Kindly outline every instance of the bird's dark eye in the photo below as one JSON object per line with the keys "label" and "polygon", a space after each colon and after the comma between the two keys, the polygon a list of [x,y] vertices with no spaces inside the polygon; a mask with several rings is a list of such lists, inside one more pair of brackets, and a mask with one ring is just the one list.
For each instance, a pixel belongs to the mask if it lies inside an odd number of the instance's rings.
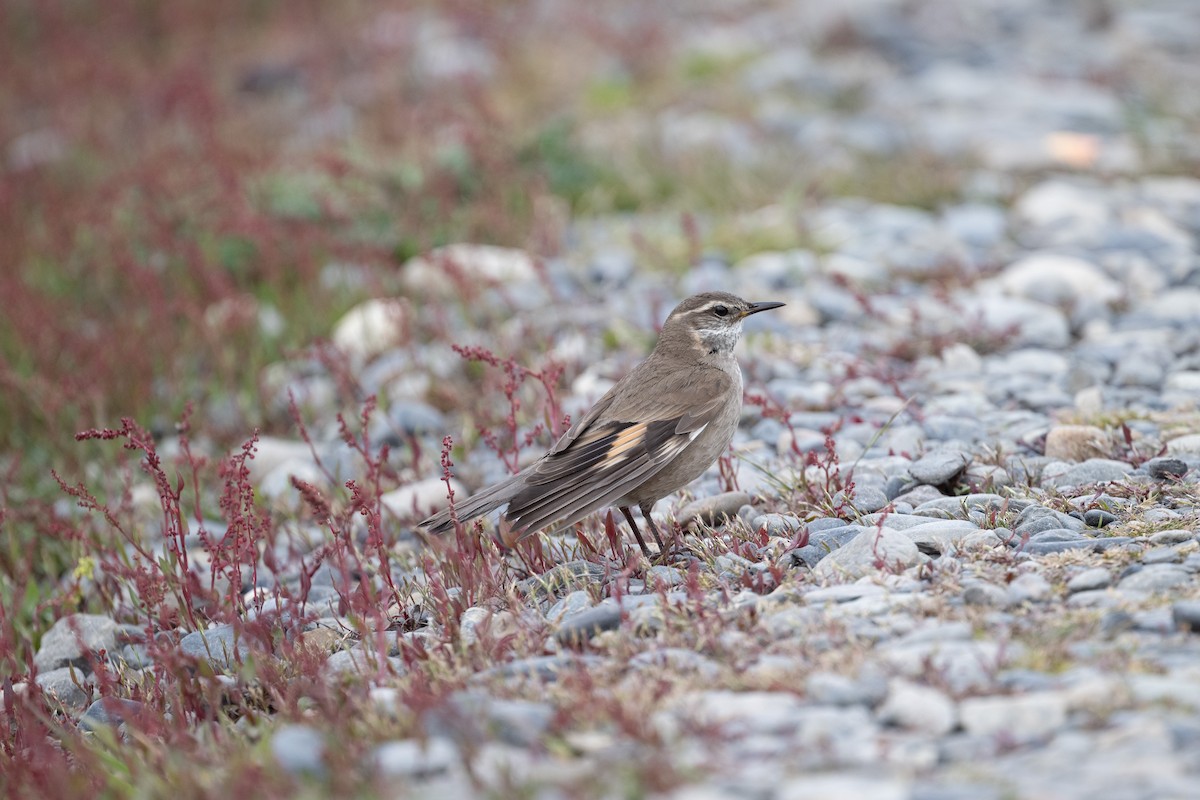
{"label": "bird's dark eye", "polygon": [[713,308],[713,312],[720,317],[726,317],[729,313],[729,309],[724,305],[718,305]]}

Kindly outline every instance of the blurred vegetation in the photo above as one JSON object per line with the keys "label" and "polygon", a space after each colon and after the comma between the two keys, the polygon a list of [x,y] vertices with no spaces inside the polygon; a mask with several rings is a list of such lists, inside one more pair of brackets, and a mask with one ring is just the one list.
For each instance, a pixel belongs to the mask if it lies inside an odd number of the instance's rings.
{"label": "blurred vegetation", "polygon": [[[735,78],[740,59],[671,51],[666,45],[670,15],[613,14],[620,0],[562,8],[557,19],[526,3],[215,0],[205,3],[147,3],[137,0],[10,0],[0,6],[0,285],[0,467],[5,468],[0,523],[0,578],[0,600],[22,635],[41,629],[59,610],[41,589],[70,575],[82,551],[51,468],[73,476],[96,459],[96,444],[75,442],[75,433],[131,417],[166,432],[187,406],[223,408],[219,429],[210,419],[204,432],[220,449],[241,442],[254,427],[272,425],[259,384],[263,368],[327,336],[339,315],[363,298],[394,293],[400,265],[416,254],[456,240],[495,243],[555,255],[571,218],[634,213],[669,222],[637,242],[641,268],[679,272],[708,248],[734,256],[806,243],[799,219],[807,205],[829,194],[856,193],[933,206],[953,192],[957,174],[919,157],[867,164],[862,172],[831,172],[782,152],[755,168],[716,148],[681,152],[643,123],[675,108],[718,108],[735,116],[745,111],[745,97]],[[452,32],[463,63],[440,75],[427,48]],[[781,209],[770,224],[744,224],[745,215],[766,207]],[[336,278],[347,267],[358,280]]]}

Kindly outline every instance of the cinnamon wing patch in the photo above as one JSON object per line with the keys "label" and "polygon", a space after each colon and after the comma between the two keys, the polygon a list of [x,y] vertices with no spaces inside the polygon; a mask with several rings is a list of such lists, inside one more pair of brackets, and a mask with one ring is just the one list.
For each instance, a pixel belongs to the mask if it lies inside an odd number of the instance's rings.
{"label": "cinnamon wing patch", "polygon": [[557,520],[574,521],[620,498],[651,477],[680,453],[704,428],[708,420],[687,416],[646,422],[609,422],[588,431],[564,450],[549,455],[533,469],[525,481],[525,487],[511,500],[506,516],[516,528],[531,532]]}
{"label": "cinnamon wing patch", "polygon": [[589,431],[564,450],[550,455],[537,465],[526,481],[527,486],[546,486],[573,480],[580,481],[641,458],[650,457],[668,439],[675,434],[678,419],[647,422],[610,422]]}

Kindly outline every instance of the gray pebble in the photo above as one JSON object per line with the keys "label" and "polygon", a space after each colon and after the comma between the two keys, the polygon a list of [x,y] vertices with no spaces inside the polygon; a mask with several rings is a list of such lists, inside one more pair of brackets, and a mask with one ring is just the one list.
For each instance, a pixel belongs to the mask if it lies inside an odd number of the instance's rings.
{"label": "gray pebble", "polygon": [[457,748],[448,740],[438,737],[433,737],[424,742],[413,740],[399,740],[386,742],[376,747],[372,757],[376,773],[382,778],[397,779],[423,780],[446,773],[452,768],[459,758]]}
{"label": "gray pebble", "polygon": [[1083,521],[1087,526],[1095,528],[1102,528],[1118,520],[1116,515],[1102,509],[1088,509],[1083,516]]}
{"label": "gray pebble", "polygon": [[1144,465],[1150,476],[1156,480],[1165,481],[1178,480],[1188,472],[1188,466],[1182,459],[1171,457],[1160,457],[1151,459]]}
{"label": "gray pebble", "polygon": [[39,672],[46,672],[67,666],[74,666],[81,669],[89,668],[89,653],[98,655],[101,650],[116,651],[118,625],[111,617],[91,614],[73,614],[59,619],[43,636],[34,658],[34,665]]}
{"label": "gray pebble", "polygon": [[955,703],[940,690],[903,679],[895,679],[890,684],[887,698],[877,711],[878,718],[881,723],[940,737],[951,731],[957,724],[958,715]]}
{"label": "gray pebble", "polygon": [[1200,632],[1200,600],[1182,600],[1174,603],[1171,610],[1174,627],[1178,629],[1193,632]]}
{"label": "gray pebble", "polygon": [[830,553],[841,547],[859,535],[861,527],[845,525],[837,528],[818,532],[809,536],[809,543],[802,547],[786,552],[779,560],[781,566],[790,567],[804,566],[810,568],[814,567]]}
{"label": "gray pebble", "polygon": [[270,750],[275,759],[284,770],[294,775],[324,775],[326,768],[324,762],[326,747],[324,735],[314,727],[302,724],[291,724],[280,727],[270,739]]}
{"label": "gray pebble", "polygon": [[751,525],[755,530],[764,529],[769,536],[790,537],[795,535],[804,525],[803,520],[791,515],[771,513],[767,514],[760,514],[753,518]]}
{"label": "gray pebble", "polygon": [[708,526],[715,526],[723,524],[729,519],[737,518],[738,508],[751,502],[751,497],[746,492],[726,492],[721,494],[692,501],[684,506],[678,513],[677,517],[679,524],[685,527],[694,521],[699,521]]}
{"label": "gray pebble", "polygon": [[591,595],[585,590],[576,590],[568,594],[552,606],[546,613],[546,619],[552,622],[556,622],[592,607]]}
{"label": "gray pebble", "polygon": [[1112,576],[1109,570],[1103,567],[1094,567],[1085,570],[1072,577],[1066,584],[1067,591],[1072,593],[1095,590],[1105,589],[1112,585]]}
{"label": "gray pebble", "polygon": [[184,636],[179,643],[179,649],[184,655],[207,662],[218,671],[234,669],[239,662],[251,651],[244,635],[237,635],[232,625],[219,625],[204,631],[195,631]]}
{"label": "gray pebble", "polygon": [[1157,545],[1172,545],[1186,543],[1194,540],[1197,537],[1194,531],[1187,529],[1170,529],[1156,532],[1147,537],[1151,543]]}
{"label": "gray pebble", "polygon": [[117,726],[129,719],[135,718],[145,710],[145,704],[135,700],[112,697],[97,699],[89,706],[78,722],[81,727],[88,730],[94,730],[106,726]]}
{"label": "gray pebble", "polygon": [[1153,564],[1176,563],[1182,562],[1188,551],[1193,550],[1195,546],[1179,545],[1164,545],[1149,549],[1142,554],[1142,562],[1148,565]]}
{"label": "gray pebble", "polygon": [[1147,566],[1122,578],[1116,588],[1124,591],[1129,590],[1148,592],[1160,592],[1167,591],[1192,582],[1192,575],[1182,567],[1172,564],[1157,564]]}
{"label": "gray pebble", "polygon": [[1122,461],[1093,458],[1076,465],[1052,479],[1050,483],[1056,487],[1079,486],[1124,480],[1133,469],[1132,465]]}
{"label": "gray pebble", "polygon": [[1065,725],[1068,708],[1067,698],[1063,693],[1046,691],[1013,696],[975,697],[964,699],[959,707],[963,728],[968,734],[988,736],[1002,736],[1007,741],[1019,743],[1035,742],[1051,736]]}
{"label": "gray pebble", "polygon": [[1047,600],[1051,593],[1051,587],[1049,583],[1042,575],[1032,572],[1028,572],[1018,576],[1008,584],[1008,594],[1012,603],[1016,604],[1028,602],[1041,602]]}
{"label": "gray pebble", "polygon": [[69,713],[73,715],[83,711],[87,707],[89,695],[85,688],[87,684],[84,671],[71,667],[62,667],[41,672],[37,676],[36,683],[52,702],[58,704]]}
{"label": "gray pebble", "polygon": [[681,585],[686,582],[687,576],[685,572],[675,567],[663,565],[656,565],[651,567],[646,571],[645,580],[646,586],[652,589],[660,584],[669,588]]}
{"label": "gray pebble", "polygon": [[913,478],[924,484],[935,486],[941,486],[947,484],[964,471],[972,459],[970,454],[962,451],[946,450],[928,453],[909,466],[909,471]]}
{"label": "gray pebble", "polygon": [[963,601],[969,605],[1002,608],[1007,606],[1010,600],[1008,592],[1004,588],[989,582],[979,581],[972,581],[964,586],[963,593]]}
{"label": "gray pebble", "polygon": [[621,626],[622,614],[622,606],[613,601],[607,601],[563,620],[555,634],[555,639],[562,644],[579,646],[585,643],[598,633],[608,630],[614,630]]}
{"label": "gray pebble", "polygon": [[887,680],[880,672],[873,670],[864,670],[857,678],[822,670],[812,672],[804,680],[807,695],[813,702],[838,706],[854,706],[858,705],[874,707],[884,700],[888,692]]}

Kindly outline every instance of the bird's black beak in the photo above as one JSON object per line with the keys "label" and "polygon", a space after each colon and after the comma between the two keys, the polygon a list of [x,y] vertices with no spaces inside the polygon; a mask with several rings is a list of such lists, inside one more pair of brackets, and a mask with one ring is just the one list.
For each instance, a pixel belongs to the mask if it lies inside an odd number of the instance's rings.
{"label": "bird's black beak", "polygon": [[755,302],[749,304],[748,309],[743,313],[743,317],[784,306],[786,303],[778,302]]}

